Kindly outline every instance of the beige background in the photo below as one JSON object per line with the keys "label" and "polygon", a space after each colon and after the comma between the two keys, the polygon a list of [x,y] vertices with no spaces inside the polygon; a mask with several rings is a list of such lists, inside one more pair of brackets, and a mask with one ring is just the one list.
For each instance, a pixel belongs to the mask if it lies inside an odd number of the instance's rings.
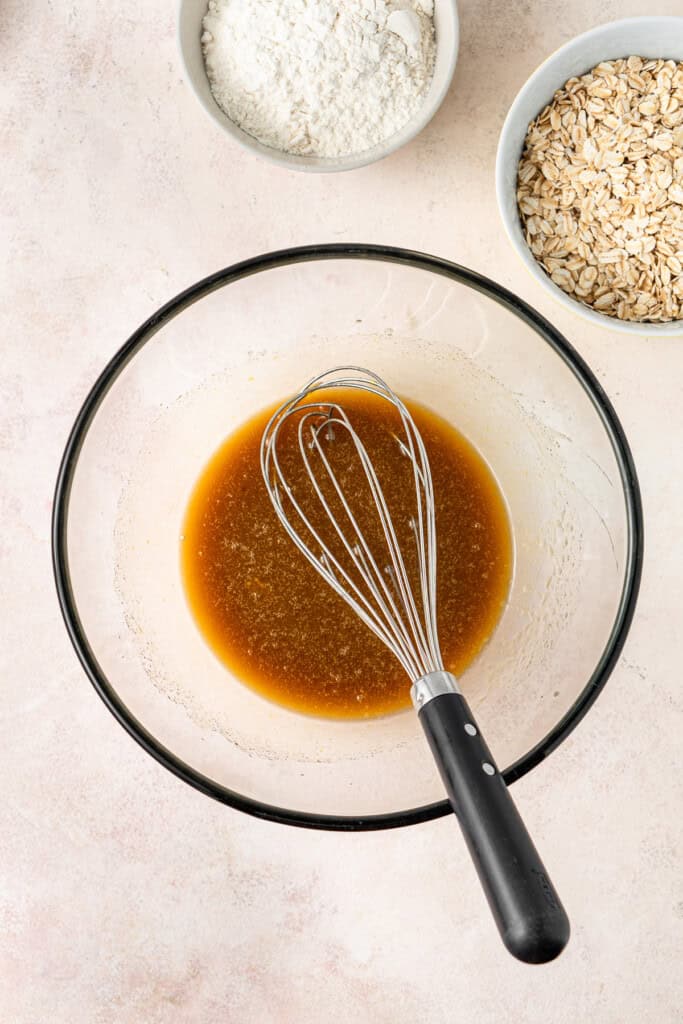
{"label": "beige background", "polygon": [[[516,263],[498,222],[492,181],[496,138],[513,94],[544,55],[578,32],[622,14],[681,12],[678,2],[463,0],[461,55],[451,93],[435,120],[415,143],[379,165],[342,176],[308,177],[259,163],[212,127],[181,80],[171,1],[2,0],[0,4],[2,237],[7,258],[2,269],[0,427],[2,527],[0,531],[2,823],[0,835],[0,1020],[5,1024],[142,1022],[322,1024],[328,1021],[415,1024],[419,1022],[661,1024],[682,1020],[683,915],[681,737],[683,722],[681,693],[683,342],[628,338],[590,329],[552,304]],[[568,742],[514,790],[574,920],[573,942],[558,963],[538,970],[517,964],[501,949],[452,818],[397,833],[348,836],[285,829],[246,818],[197,794],[157,766],[125,735],[94,694],[75,661],[59,618],[50,571],[49,517],[56,466],[69,426],[93,378],[133,328],[164,301],[201,276],[238,259],[290,244],[337,240],[383,242],[428,250],[490,274],[548,314],[588,358],[616,405],[633,445],[644,493],[648,540],[641,602],[624,657],[596,706]]]}

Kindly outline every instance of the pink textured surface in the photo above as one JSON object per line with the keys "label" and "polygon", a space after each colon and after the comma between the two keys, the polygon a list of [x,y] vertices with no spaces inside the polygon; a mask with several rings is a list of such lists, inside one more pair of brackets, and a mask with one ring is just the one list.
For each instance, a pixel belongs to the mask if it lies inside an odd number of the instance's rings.
{"label": "pink textured surface", "polygon": [[[7,0],[0,7],[3,187],[0,230],[9,256],[1,270],[2,376],[0,380],[2,673],[3,826],[0,832],[0,1020],[5,1024],[213,1023],[318,1024],[327,1021],[429,1024],[458,1020],[620,1024],[680,1021],[680,965],[683,946],[680,617],[683,601],[680,450],[683,425],[681,342],[619,337],[591,329],[552,304],[516,262],[498,222],[492,183],[496,135],[516,89],[544,55],[574,34],[609,18],[644,12],[633,0],[563,4],[465,0],[462,6],[463,43],[453,88],[440,114],[416,142],[381,164],[343,176],[312,178],[259,163],[213,129],[180,79],[172,6],[159,0],[30,4]],[[649,532],[642,600],[624,658],[587,721],[544,765],[514,789],[574,921],[573,941],[559,962],[536,970],[512,962],[498,941],[452,819],[401,832],[360,836],[318,834],[266,825],[210,802],[163,771],[133,744],[98,701],[79,669],[61,625],[49,569],[49,513],[56,466],[67,432],[90,381],[134,326],[178,290],[222,265],[282,245],[345,239],[399,244],[441,254],[491,274],[548,314],[592,363],[623,417],[641,473]],[[679,13],[679,4],[666,0],[657,13]]]}

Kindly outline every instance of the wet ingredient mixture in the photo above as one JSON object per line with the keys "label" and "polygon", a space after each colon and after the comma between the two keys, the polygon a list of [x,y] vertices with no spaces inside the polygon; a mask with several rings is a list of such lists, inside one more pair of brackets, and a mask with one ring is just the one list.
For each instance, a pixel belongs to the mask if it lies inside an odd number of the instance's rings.
{"label": "wet ingredient mixture", "polygon": [[[188,505],[181,541],[182,572],[190,609],[208,645],[233,674],[267,698],[301,712],[329,717],[364,718],[408,708],[410,681],[394,657],[304,559],[275,516],[261,476],[259,453],[262,434],[273,408],[254,416],[224,442],[201,474]],[[406,402],[428,451],[435,493],[438,552],[438,615],[440,644],[446,668],[458,676],[469,665],[492,633],[506,600],[512,569],[512,545],[505,505],[490,470],[468,441],[440,417],[413,402]],[[342,401],[375,464],[408,564],[415,544],[408,526],[416,500],[404,458],[388,427],[385,403],[371,395],[336,390],[333,397]],[[284,470],[299,496],[311,492],[302,463],[294,454],[292,435],[292,461]],[[350,459],[350,476],[342,485],[351,498],[355,482],[358,509],[363,507],[362,476]],[[367,522],[370,541],[375,516]],[[288,445],[282,444],[285,463]]]}

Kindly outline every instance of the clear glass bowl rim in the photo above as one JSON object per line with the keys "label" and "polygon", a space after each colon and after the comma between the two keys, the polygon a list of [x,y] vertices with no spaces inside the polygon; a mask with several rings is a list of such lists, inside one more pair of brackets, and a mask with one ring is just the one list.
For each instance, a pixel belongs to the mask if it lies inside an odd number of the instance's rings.
{"label": "clear glass bowl rim", "polygon": [[617,663],[633,619],[641,579],[644,548],[643,514],[638,479],[628,441],[612,404],[590,368],[565,337],[527,303],[486,276],[444,259],[415,251],[379,245],[338,243],[289,248],[260,255],[224,268],[190,286],[161,307],[138,328],[108,362],[88,394],[74,422],[60,464],[54,495],[52,519],[52,562],[58,598],[66,628],[81,665],[102,700],[124,729],[157,761],[190,786],[227,805],[265,820],[308,828],[342,831],[379,830],[417,824],[453,813],[447,800],[401,811],[359,817],[302,812],[259,802],[221,785],[184,762],[160,742],[129,711],[101,669],[81,623],[70,577],[67,537],[70,492],[83,442],[99,407],[124,367],[164,325],[213,291],[260,272],[300,263],[330,260],[368,260],[393,263],[428,271],[480,292],[526,322],[566,364],[585,391],[601,421],[613,449],[623,487],[627,525],[627,551],[622,592],[615,620],[599,661],[575,702],[545,737],[504,772],[505,783],[512,784],[542,762],[571,733],[595,701]]}

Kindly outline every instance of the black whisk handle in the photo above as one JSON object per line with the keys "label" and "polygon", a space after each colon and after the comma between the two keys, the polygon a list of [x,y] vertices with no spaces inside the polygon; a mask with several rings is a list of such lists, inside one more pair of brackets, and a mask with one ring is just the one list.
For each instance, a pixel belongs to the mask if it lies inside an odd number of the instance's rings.
{"label": "black whisk handle", "polygon": [[557,957],[567,944],[570,933],[569,920],[539,855],[462,694],[451,692],[432,697],[420,706],[418,714],[505,946],[514,957],[529,963],[545,963]]}

